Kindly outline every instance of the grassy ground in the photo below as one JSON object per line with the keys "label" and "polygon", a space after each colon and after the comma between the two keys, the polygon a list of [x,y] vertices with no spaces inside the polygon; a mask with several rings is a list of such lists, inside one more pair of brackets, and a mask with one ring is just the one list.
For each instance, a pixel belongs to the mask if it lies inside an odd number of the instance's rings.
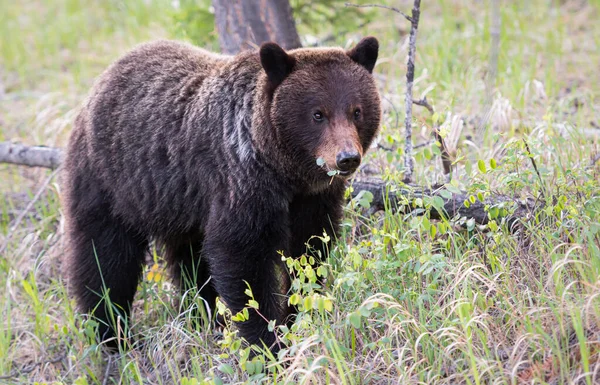
{"label": "grassy ground", "polygon": [[[504,1],[501,8],[501,28],[497,76],[488,84],[492,42],[490,4],[482,1],[445,0],[424,3],[418,39],[416,96],[426,95],[432,101],[457,162],[450,188],[469,189],[475,199],[497,193],[537,201],[545,207],[530,216],[518,233],[510,233],[499,218],[484,227],[457,218],[441,221],[387,211],[368,216],[358,200],[348,203],[342,234],[321,274],[328,275],[329,288],[314,290],[314,272],[300,261],[289,265],[296,278],[291,300],[304,308],[291,330],[281,330],[287,347],[281,356],[248,358],[249,349],[240,344],[234,329],[195,328],[196,320],[178,306],[178,295],[161,270],[160,255],[153,254],[156,266],[147,268],[137,297],[132,327],[137,339],[135,349],[109,357],[92,341],[93,325],[77,315],[61,274],[62,228],[58,180],[53,172],[0,165],[0,317],[0,383],[152,384],[287,383],[382,384],[395,383],[502,384],[600,383],[600,163],[591,164],[600,151],[600,42],[600,1]],[[0,2],[0,139],[64,147],[76,110],[94,79],[110,62],[139,42],[161,37],[196,36],[182,33],[181,21],[189,17],[167,0],[91,1],[66,0]],[[360,30],[336,37],[339,45],[366,34],[378,36],[383,47],[376,71],[386,107],[381,145],[398,151],[374,150],[367,165],[391,180],[401,179],[403,100],[408,24],[399,15],[375,9],[373,21]],[[435,145],[416,150],[415,182],[425,185],[443,181]],[[430,141],[432,118],[426,110],[416,108],[416,144]],[[204,44],[214,46],[215,34],[207,34]],[[393,3],[408,12],[409,0]],[[489,207],[490,216],[509,208]],[[304,35],[312,33],[310,26],[299,25]],[[419,203],[427,208],[436,202],[423,201]],[[534,159],[540,176],[531,167]]]}

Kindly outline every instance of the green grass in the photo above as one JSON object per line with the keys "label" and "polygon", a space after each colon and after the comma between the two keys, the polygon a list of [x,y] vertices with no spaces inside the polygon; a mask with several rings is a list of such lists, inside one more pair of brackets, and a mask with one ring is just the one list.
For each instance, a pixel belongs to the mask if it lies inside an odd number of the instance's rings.
{"label": "green grass", "polygon": [[[600,85],[597,72],[600,61],[600,2],[559,1],[502,2],[498,72],[492,90],[485,89],[491,43],[489,2],[445,0],[423,3],[417,46],[415,95],[428,94],[450,142],[455,137],[456,172],[450,186],[469,191],[474,198],[503,194],[544,204],[513,234],[499,217],[485,228],[459,218],[438,221],[388,210],[370,215],[357,200],[348,203],[341,234],[325,267],[315,271],[304,260],[288,261],[295,283],[290,299],[302,309],[294,326],[279,333],[287,347],[280,357],[251,357],[232,327],[214,330],[179,303],[202,305],[191,291],[183,301],[162,270],[161,256],[154,251],[155,267],[148,266],[137,294],[130,326],[137,342],[132,350],[108,357],[93,341],[94,325],[76,312],[62,274],[63,227],[57,178],[48,171],[0,165],[0,247],[7,246],[0,254],[0,383],[163,384],[272,383],[331,384],[445,383],[449,384],[598,383],[600,363],[600,164],[589,165],[600,150]],[[30,1],[0,2],[0,139],[64,147],[76,112],[94,79],[108,64],[136,44],[154,38],[194,38],[211,48],[216,45],[214,32],[184,31],[191,18],[166,0],[96,1]],[[335,44],[349,46],[366,33],[379,37],[382,48],[376,71],[384,98],[384,122],[381,142],[395,151],[372,150],[368,164],[392,182],[402,179],[403,120],[407,22],[390,11],[372,10],[371,22],[360,30],[336,36]],[[435,145],[416,149],[415,182],[425,185],[444,181]],[[415,144],[430,140],[432,118],[426,110],[415,107]],[[300,25],[303,34],[328,34],[321,26]],[[315,290],[316,275],[326,275],[327,289]],[[510,207],[488,207],[491,217]],[[331,26],[334,32],[344,28],[342,19]],[[479,123],[489,110],[489,119],[483,128]],[[409,12],[408,2],[393,3]],[[436,203],[426,200],[420,203],[427,209]],[[533,170],[531,159],[535,159],[540,175]],[[30,205],[41,186],[42,194]]]}

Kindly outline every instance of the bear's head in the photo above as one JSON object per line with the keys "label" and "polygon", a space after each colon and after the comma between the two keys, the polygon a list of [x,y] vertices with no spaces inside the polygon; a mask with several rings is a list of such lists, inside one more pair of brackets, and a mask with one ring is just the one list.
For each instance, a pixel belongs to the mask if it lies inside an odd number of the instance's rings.
{"label": "bear's head", "polygon": [[296,168],[295,173],[317,181],[329,180],[333,177],[345,179],[355,172],[378,131],[381,115],[379,95],[372,74],[378,54],[378,41],[372,36],[363,39],[349,52],[339,48],[303,48],[286,52],[275,43],[264,43],[260,49],[260,61],[266,75],[265,88],[270,129],[277,146],[291,165]]}

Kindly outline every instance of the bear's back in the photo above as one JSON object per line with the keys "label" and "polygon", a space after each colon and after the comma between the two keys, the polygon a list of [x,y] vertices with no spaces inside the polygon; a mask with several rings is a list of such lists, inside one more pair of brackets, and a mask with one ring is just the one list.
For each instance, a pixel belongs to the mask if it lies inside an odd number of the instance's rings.
{"label": "bear's back", "polygon": [[[208,193],[198,191],[198,186],[190,184],[186,172],[190,167],[187,162],[192,162],[189,133],[184,124],[189,109],[202,86],[210,78],[216,78],[225,66],[232,61],[231,57],[215,54],[184,43],[168,41],[156,41],[138,46],[112,64],[98,79],[76,120],[66,160],[66,174],[81,174],[74,169],[83,168],[89,169],[88,174],[110,198],[114,211],[125,213],[124,217],[140,218],[145,221],[175,223],[176,215],[190,205],[200,207],[205,204],[199,200]],[[167,211],[163,205],[167,205],[172,209]],[[173,212],[172,218],[164,215]],[[72,178],[67,175],[67,183]]]}
{"label": "bear's back", "polygon": [[209,76],[215,73],[226,63],[231,60],[232,56],[221,55],[207,51],[189,44],[175,41],[159,40],[139,45],[127,53],[111,65],[100,78],[99,82],[116,75],[123,78],[130,76],[127,80],[137,82],[138,85],[150,83],[159,78],[172,78],[183,77],[192,75],[197,76]]}
{"label": "bear's back", "polygon": [[[161,40],[140,45],[133,49],[110,66],[98,79],[91,92],[86,108],[100,114],[103,106],[121,107],[125,106],[134,107],[138,114],[166,107],[171,111],[174,105],[184,107],[186,102],[200,86],[205,79],[218,73],[220,69],[230,61],[231,57],[218,55],[184,43]],[[106,116],[105,124],[110,120],[110,116]]]}

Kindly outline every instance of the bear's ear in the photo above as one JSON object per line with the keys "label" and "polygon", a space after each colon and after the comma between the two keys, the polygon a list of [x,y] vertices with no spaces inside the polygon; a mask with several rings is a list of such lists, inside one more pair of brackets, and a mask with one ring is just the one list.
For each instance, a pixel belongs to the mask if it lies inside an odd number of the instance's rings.
{"label": "bear's ear", "polygon": [[374,37],[365,37],[352,49],[347,52],[347,55],[355,62],[367,69],[372,74],[378,55],[378,51],[379,47],[378,40]]}
{"label": "bear's ear", "polygon": [[267,75],[272,87],[275,88],[291,73],[295,64],[295,59],[289,55],[278,45],[272,42],[261,44],[260,51],[260,56],[261,64]]}

